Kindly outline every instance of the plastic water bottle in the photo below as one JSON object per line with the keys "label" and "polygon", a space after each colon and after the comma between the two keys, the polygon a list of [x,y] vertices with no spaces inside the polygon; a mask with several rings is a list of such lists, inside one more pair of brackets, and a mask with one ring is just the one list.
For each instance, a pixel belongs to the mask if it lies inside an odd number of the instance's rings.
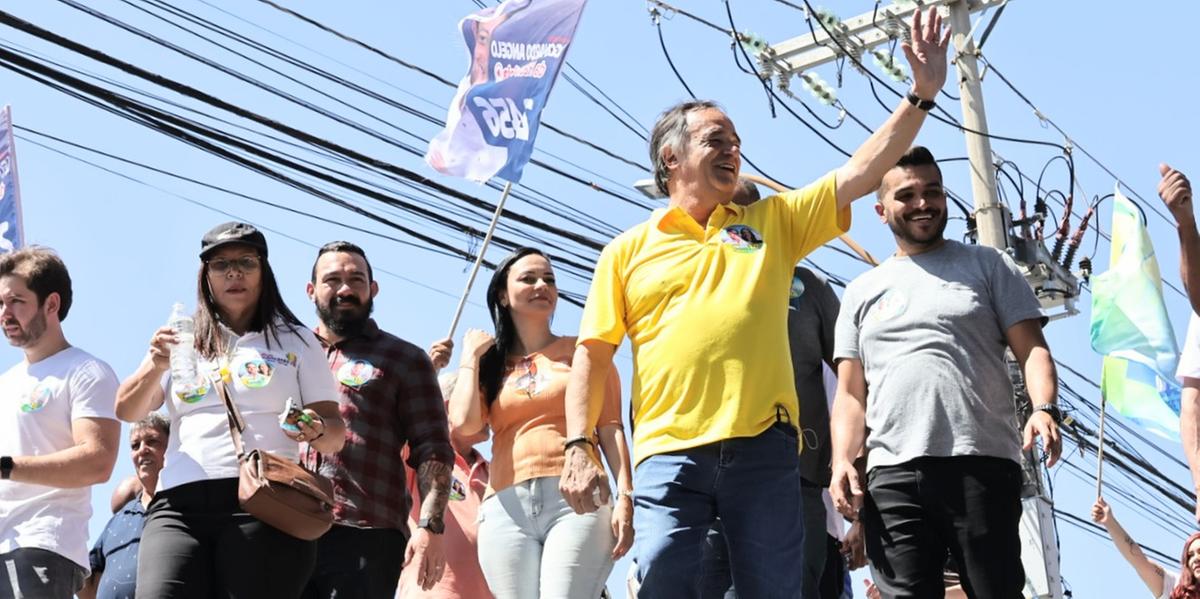
{"label": "plastic water bottle", "polygon": [[173,329],[179,341],[172,346],[170,356],[170,367],[173,391],[184,396],[192,395],[199,387],[199,380],[196,354],[194,344],[194,338],[195,326],[193,318],[186,312],[183,303],[175,303],[167,325]]}

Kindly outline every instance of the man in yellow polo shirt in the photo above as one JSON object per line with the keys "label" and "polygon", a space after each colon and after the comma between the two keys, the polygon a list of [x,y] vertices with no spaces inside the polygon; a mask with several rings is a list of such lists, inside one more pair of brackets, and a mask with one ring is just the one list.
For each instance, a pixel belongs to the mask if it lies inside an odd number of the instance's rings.
{"label": "man in yellow polo shirt", "polygon": [[566,499],[577,512],[596,510],[593,492],[599,490],[601,503],[608,500],[608,485],[594,453],[594,428],[612,355],[625,336],[630,337],[634,359],[632,399],[634,427],[636,557],[642,597],[695,597],[698,591],[696,571],[704,538],[717,516],[724,522],[734,584],[741,598],[779,597],[793,599],[800,594],[802,525],[797,433],[799,409],[791,369],[786,322],[790,283],[796,262],[849,227],[851,201],[870,193],[912,143],[946,77],[947,30],[943,36],[940,17],[931,11],[923,27],[920,13],[913,16],[911,45],[904,44],[915,82],[909,96],[844,165],[808,186],[744,207],[729,203],[738,184],[741,142],[730,119],[714,102],[687,101],[664,112],[655,126],[649,143],[657,187],[670,197],[668,206],[614,239],[601,254],[587,300],[567,394],[567,460],[560,486]]}

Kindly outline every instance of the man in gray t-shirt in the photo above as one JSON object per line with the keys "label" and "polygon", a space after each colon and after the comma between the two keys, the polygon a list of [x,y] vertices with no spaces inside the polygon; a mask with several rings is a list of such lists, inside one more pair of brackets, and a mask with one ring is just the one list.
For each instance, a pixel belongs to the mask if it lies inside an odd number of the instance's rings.
{"label": "man in gray t-shirt", "polygon": [[[833,469],[831,492],[838,508],[849,516],[861,515],[874,578],[884,596],[909,597],[942,596],[941,571],[948,552],[959,565],[963,585],[972,598],[1020,598],[1023,584],[1019,532],[1022,441],[1014,427],[1017,412],[1004,355],[1010,346],[1022,368],[1034,411],[1025,430],[1024,447],[1031,448],[1034,436],[1042,436],[1052,465],[1059,455],[1057,383],[1053,362],[1041,331],[1041,306],[1014,263],[996,249],[962,244],[942,237],[948,217],[940,170],[928,149],[914,146],[882,180],[876,210],[893,231],[897,253],[847,286],[836,328],[834,357],[838,364],[839,387],[832,418]],[[864,497],[853,462],[864,445],[868,453],[866,491]]]}

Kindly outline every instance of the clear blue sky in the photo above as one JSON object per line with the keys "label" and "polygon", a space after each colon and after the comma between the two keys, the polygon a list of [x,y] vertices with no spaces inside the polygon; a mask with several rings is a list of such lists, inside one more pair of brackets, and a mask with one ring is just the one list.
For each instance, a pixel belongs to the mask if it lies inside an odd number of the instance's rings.
{"label": "clear blue sky", "polygon": [[[316,317],[303,292],[316,245],[341,237],[362,244],[381,273],[376,316],[384,327],[423,346],[444,335],[466,272],[464,262],[100,159],[101,163],[158,187],[151,188],[73,161],[23,140],[17,142],[27,240],[59,249],[73,272],[77,302],[65,325],[70,341],[108,360],[121,377],[134,371],[153,329],[165,322],[173,301],[193,302],[199,235],[229,214],[270,227],[271,260],[290,306],[310,324]],[[1121,10],[1084,2],[1013,2],[984,48],[984,54],[1040,109],[1152,204],[1159,160],[1196,174],[1192,141],[1197,139],[1191,41],[1200,10],[1190,3],[1162,3],[1149,10]],[[12,104],[15,123],[346,224],[405,236],[4,70],[0,70],[0,102]],[[735,68],[727,37],[681,16],[663,20],[663,33],[677,65],[697,94],[722,101],[737,124],[746,154],[770,175],[800,185],[841,164],[841,157],[781,109],[774,120],[760,86]],[[228,100],[492,201],[495,191],[438,176],[412,155],[55,2],[17,3],[6,9],[34,23]],[[686,96],[667,66],[643,3],[592,1],[569,56],[571,63],[647,127],[661,109]],[[196,2],[179,6],[428,113],[443,117],[453,90],[260,4]],[[455,22],[476,7],[468,0],[433,2],[306,2],[287,5],[456,82],[467,64]],[[397,109],[264,59],[309,84],[301,87],[133,8],[144,3],[101,0],[89,5],[422,149],[437,127]],[[1147,597],[1141,584],[1107,541],[1060,525],[1064,577],[1076,597]],[[643,164],[646,144],[561,80],[543,119]],[[640,172],[543,129],[537,156],[611,189],[645,176]],[[642,220],[646,212],[531,166],[524,183],[622,229]],[[1029,108],[989,73],[984,82],[988,120],[994,133],[1062,143],[1062,136],[1042,126]],[[778,2],[740,0],[732,4],[738,27],[777,42],[808,31],[800,13]],[[1081,316],[1051,324],[1046,330],[1056,357],[1096,379],[1100,360],[1088,349],[1088,295],[1083,296]],[[1139,506],[1113,497],[1114,508],[1136,539],[1175,555],[1187,533],[1188,513],[1173,507],[1168,525],[1142,517]],[[5,27],[3,41],[196,107],[194,103]],[[849,111],[874,127],[886,117],[859,74],[847,67],[839,96]],[[1054,470],[1057,508],[1086,518],[1094,490],[1072,471]],[[852,235],[877,256],[889,255],[894,243],[875,218],[868,199],[856,204]],[[1054,149],[996,141],[993,149],[1035,179]],[[1166,222],[1150,213],[1150,226],[1166,279],[1178,285],[1176,234]],[[919,139],[941,157],[965,156],[963,136],[950,127],[930,121]],[[1089,198],[1112,191],[1113,178],[1079,153],[1076,161],[1079,181]],[[133,472],[123,448],[112,483],[94,489],[93,537],[107,520],[109,494],[115,482]],[[813,257],[824,268],[849,279],[864,266],[823,249]],[[680,6],[727,27],[723,2],[680,1]],[[970,199],[965,162],[944,167],[948,186]],[[1167,302],[1180,340],[1189,308],[1180,295],[1168,291]],[[828,135],[850,150],[865,138],[865,131],[849,123]],[[488,325],[479,286],[464,316],[464,326]],[[555,324],[558,332],[571,335],[578,324],[579,310],[563,302]],[[1187,472],[1138,444],[1149,460],[1187,487]],[[357,205],[408,222],[418,221],[359,197],[341,194]],[[873,2],[836,2],[842,18],[870,10]],[[1068,186],[1060,162],[1047,171],[1044,187]],[[473,245],[464,235],[435,230],[435,236],[465,250]],[[327,90],[370,116],[317,96],[313,88]],[[1064,379],[1094,401],[1098,393],[1065,373]],[[1067,461],[1093,472],[1094,459],[1074,454]],[[537,207],[517,200],[511,208],[543,218]],[[583,292],[587,282],[565,277],[563,288]],[[839,80],[834,64],[817,70],[830,83]],[[617,361],[628,382],[629,352],[623,349]],[[0,362],[12,364],[20,354],[0,347]],[[837,113],[814,102],[809,105],[830,122]],[[1096,269],[1104,269],[1108,246],[1101,241]],[[961,236],[963,221],[952,221],[947,235]],[[957,102],[941,97],[940,102],[957,116]],[[1162,443],[1164,450],[1179,456],[1178,444]],[[447,204],[422,199],[437,211]],[[566,160],[595,172],[587,175]],[[1147,494],[1140,503],[1158,506]],[[1106,208],[1100,224],[1110,226]]]}

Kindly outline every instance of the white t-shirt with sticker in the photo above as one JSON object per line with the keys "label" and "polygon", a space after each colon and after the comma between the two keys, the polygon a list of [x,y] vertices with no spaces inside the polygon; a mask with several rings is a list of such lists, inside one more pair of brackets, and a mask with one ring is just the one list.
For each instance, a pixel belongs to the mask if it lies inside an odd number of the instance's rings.
{"label": "white t-shirt with sticker", "polygon": [[287,437],[280,426],[279,417],[290,397],[296,407],[323,401],[342,401],[323,350],[314,333],[300,326],[291,331],[281,322],[277,339],[259,332],[251,332],[232,341],[230,355],[200,361],[200,371],[209,384],[193,396],[181,397],[171,390],[170,375],[165,377],[166,404],[171,421],[171,431],[164,466],[159,479],[159,489],[163,490],[198,481],[238,477],[238,464],[228,426],[225,407],[215,386],[224,380],[247,426],[241,436],[245,450],[262,449],[294,461],[299,460],[299,444]]}
{"label": "white t-shirt with sticker", "polygon": [[[0,376],[0,455],[11,456],[46,455],[74,447],[72,420],[84,418],[114,419],[115,396],[119,382],[113,370],[104,362],[77,347],[68,348],[33,364],[22,361]],[[91,487],[65,489],[20,482],[0,481],[0,554],[23,548],[40,548],[60,554],[87,570],[87,526],[91,513]]]}

